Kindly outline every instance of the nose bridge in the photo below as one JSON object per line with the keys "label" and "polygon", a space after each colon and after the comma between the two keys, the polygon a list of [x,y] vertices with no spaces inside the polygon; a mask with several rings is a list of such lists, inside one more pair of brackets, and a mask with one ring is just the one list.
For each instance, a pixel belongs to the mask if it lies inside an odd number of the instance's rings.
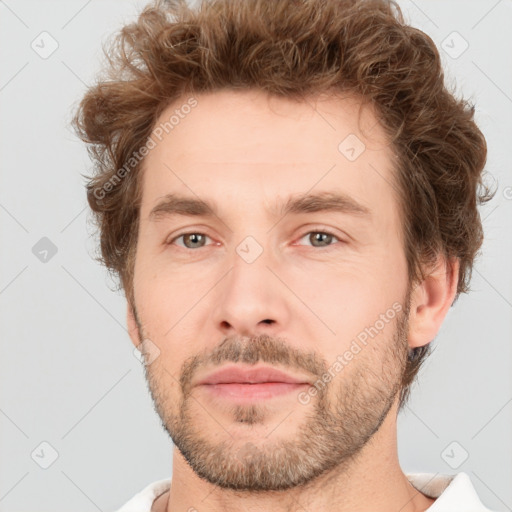
{"label": "nose bridge", "polygon": [[266,294],[269,289],[269,278],[271,274],[267,267],[273,265],[272,258],[272,253],[269,240],[260,235],[256,237],[252,235],[247,235],[235,248],[235,253],[232,259],[232,267],[231,276],[234,292],[240,285],[255,288],[262,294]]}
{"label": "nose bridge", "polygon": [[215,308],[214,319],[217,327],[229,334],[250,335],[262,330],[268,331],[270,325],[275,330],[283,327],[287,320],[287,309],[282,287],[268,267],[272,268],[275,264],[272,250],[266,246],[268,242],[268,237],[262,240],[264,235],[256,236],[249,235],[244,238],[234,249],[230,263],[230,270],[223,280],[218,290],[217,304]]}

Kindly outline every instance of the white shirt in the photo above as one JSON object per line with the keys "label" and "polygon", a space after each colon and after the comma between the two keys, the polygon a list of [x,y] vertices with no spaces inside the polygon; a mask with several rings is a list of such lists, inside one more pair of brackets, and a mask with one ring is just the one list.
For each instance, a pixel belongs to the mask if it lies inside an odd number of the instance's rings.
{"label": "white shirt", "polygon": [[[482,504],[474,488],[469,476],[463,472],[454,475],[421,473],[405,474],[412,485],[419,491],[431,498],[436,498],[435,503],[426,510],[429,512],[493,512]],[[162,494],[170,489],[171,478],[152,482],[116,512],[150,512],[154,501]]]}

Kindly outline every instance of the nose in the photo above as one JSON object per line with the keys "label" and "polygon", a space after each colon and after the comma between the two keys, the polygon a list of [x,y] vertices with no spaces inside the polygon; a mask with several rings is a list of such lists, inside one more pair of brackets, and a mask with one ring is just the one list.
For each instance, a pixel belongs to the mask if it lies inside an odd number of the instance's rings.
{"label": "nose", "polygon": [[290,312],[286,290],[283,284],[276,276],[276,264],[272,262],[270,256],[264,251],[255,261],[249,262],[236,253],[232,259],[232,268],[215,289],[215,296],[214,320],[216,327],[224,336],[254,336],[260,334],[267,334],[278,335],[282,330],[287,330],[290,317]]}

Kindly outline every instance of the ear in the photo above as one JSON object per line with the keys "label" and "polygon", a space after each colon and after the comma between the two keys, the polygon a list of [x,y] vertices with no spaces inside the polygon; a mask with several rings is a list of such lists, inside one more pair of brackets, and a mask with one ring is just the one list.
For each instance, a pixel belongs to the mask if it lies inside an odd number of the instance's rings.
{"label": "ear", "polygon": [[410,309],[408,343],[411,348],[423,346],[431,342],[437,334],[446,315],[454,300],[457,290],[459,267],[459,259],[453,259],[450,266],[445,258],[440,255],[433,270],[411,293],[411,304]]}
{"label": "ear", "polygon": [[141,342],[139,335],[138,328],[133,309],[130,303],[127,301],[127,322],[128,332],[134,346],[138,347]]}

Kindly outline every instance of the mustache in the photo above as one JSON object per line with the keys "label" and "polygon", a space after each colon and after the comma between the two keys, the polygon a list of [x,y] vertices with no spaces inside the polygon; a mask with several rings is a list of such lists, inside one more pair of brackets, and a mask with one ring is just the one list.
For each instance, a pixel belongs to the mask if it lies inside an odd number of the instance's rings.
{"label": "mustache", "polygon": [[180,385],[185,396],[190,392],[190,384],[196,371],[203,366],[219,366],[225,363],[243,363],[251,365],[260,361],[273,365],[281,365],[291,370],[300,370],[321,377],[328,369],[327,363],[314,352],[303,352],[291,346],[285,339],[272,337],[266,334],[263,334],[251,337],[245,337],[235,336],[227,337],[210,353],[203,352],[184,361],[180,374]]}

